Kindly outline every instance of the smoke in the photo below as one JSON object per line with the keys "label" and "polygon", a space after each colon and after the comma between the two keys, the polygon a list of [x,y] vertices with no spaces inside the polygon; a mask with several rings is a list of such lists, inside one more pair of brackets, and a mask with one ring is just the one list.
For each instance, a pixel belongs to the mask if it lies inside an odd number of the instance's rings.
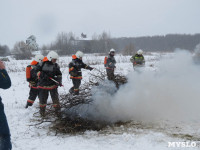
{"label": "smoke", "polygon": [[200,120],[200,67],[194,64],[192,58],[192,54],[186,51],[176,51],[174,57],[170,58],[162,59],[159,64],[157,71],[145,71],[141,73],[131,72],[128,76],[128,83],[124,85],[118,90],[115,89],[115,85],[111,81],[106,81],[99,86],[93,89],[93,101],[92,105],[80,107],[77,110],[82,117],[98,120],[102,120],[112,122],[120,121],[137,120],[144,121],[165,120],[196,121]]}
{"label": "smoke", "polygon": [[200,42],[197,46],[196,44],[195,51],[194,49],[195,54],[200,54]]}

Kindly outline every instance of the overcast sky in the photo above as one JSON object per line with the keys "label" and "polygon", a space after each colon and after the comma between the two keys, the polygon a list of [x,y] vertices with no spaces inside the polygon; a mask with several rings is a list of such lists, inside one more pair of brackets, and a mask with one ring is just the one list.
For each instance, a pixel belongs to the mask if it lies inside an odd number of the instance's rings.
{"label": "overcast sky", "polygon": [[0,0],[0,45],[8,45],[11,49],[16,41],[26,40],[31,35],[35,35],[39,46],[50,43],[55,40],[56,36],[59,32],[74,32],[78,37],[83,31],[89,38],[95,33],[99,34],[105,31],[110,32],[112,37],[134,37],[150,35],[164,35],[170,33],[184,33],[189,34],[200,33],[200,0]]}

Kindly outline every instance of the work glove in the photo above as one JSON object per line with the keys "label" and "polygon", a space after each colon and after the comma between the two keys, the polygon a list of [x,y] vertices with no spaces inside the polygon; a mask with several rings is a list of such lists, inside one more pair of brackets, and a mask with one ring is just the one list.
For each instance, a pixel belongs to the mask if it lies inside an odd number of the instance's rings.
{"label": "work glove", "polygon": [[90,71],[94,69],[94,68],[88,66],[88,68]]}
{"label": "work glove", "polygon": [[61,87],[62,85],[63,87],[62,83],[58,82],[57,81],[56,85]]}
{"label": "work glove", "polygon": [[90,67],[92,68],[89,69],[90,71],[94,69],[95,68]]}

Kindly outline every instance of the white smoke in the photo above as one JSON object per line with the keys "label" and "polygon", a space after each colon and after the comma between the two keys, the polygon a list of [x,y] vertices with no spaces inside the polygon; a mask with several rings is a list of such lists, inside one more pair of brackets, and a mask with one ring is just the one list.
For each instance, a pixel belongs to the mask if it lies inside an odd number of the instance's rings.
{"label": "white smoke", "polygon": [[161,60],[157,72],[147,71],[140,73],[135,72],[131,72],[128,76],[128,83],[124,85],[116,92],[115,86],[111,81],[106,81],[99,87],[93,89],[94,94],[93,99],[94,99],[93,104],[81,109],[79,112],[82,116],[87,118],[108,121],[112,122],[133,120],[152,121],[160,119],[169,120],[188,120],[186,121],[196,120],[194,121],[200,120],[200,66],[194,65],[192,58],[192,54],[186,51],[178,51],[173,58],[170,58]]}
{"label": "white smoke", "polygon": [[200,43],[197,45],[196,46],[194,50],[195,54],[200,54]]}

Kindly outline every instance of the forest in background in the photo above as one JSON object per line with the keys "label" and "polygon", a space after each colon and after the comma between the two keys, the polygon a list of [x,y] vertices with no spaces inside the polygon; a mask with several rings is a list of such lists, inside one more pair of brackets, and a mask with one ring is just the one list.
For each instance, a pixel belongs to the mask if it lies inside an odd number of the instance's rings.
{"label": "forest in background", "polygon": [[[45,56],[49,50],[55,50],[60,55],[69,55],[75,53],[78,49],[86,53],[107,53],[112,47],[118,52],[116,53],[121,53],[125,55],[131,55],[135,53],[138,49],[142,49],[145,52],[173,52],[177,48],[193,51],[200,42],[200,33],[191,35],[192,34],[171,34],[155,36],[131,37],[125,37],[115,38],[111,37],[110,33],[103,32],[99,35],[95,34],[89,39],[86,34],[81,33],[81,37],[77,37],[73,32],[62,32],[57,35],[54,41],[47,45],[43,45],[37,50],[41,50]],[[13,54],[19,59],[29,59],[32,55],[31,49],[27,47],[25,42],[22,40],[15,43],[14,47],[10,49],[7,45],[0,45],[0,56],[5,56]],[[19,55],[23,55],[20,58]]]}
{"label": "forest in background", "polygon": [[62,33],[58,34],[56,40],[49,45],[46,45],[41,49],[46,50],[58,50],[60,54],[71,54],[78,50],[80,50],[86,53],[106,53],[112,48],[116,49],[117,52],[122,54],[129,55],[135,53],[138,49],[142,49],[146,52],[171,52],[175,50],[177,48],[193,51],[195,48],[200,42],[200,34],[196,34],[192,35],[188,34],[169,34],[161,36],[154,36],[134,37],[130,37],[112,38],[109,33],[103,32],[102,34],[98,35],[94,35],[93,34],[92,39],[88,40],[87,38],[81,38],[83,39],[76,38],[74,34],[72,33]]}

